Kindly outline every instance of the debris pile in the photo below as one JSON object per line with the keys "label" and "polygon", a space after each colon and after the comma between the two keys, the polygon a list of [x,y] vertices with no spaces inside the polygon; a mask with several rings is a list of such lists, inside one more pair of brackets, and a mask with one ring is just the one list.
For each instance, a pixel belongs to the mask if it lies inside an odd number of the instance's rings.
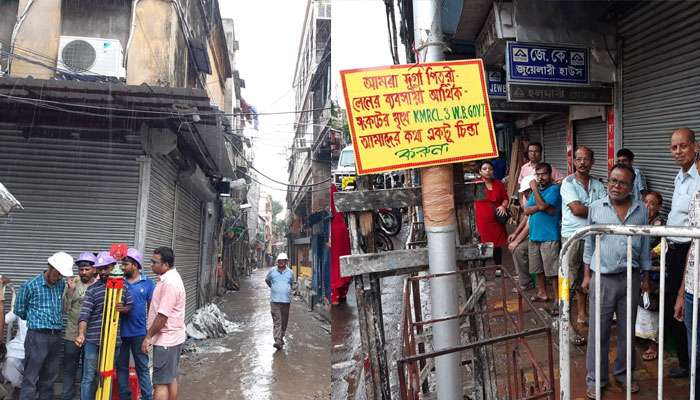
{"label": "debris pile", "polygon": [[226,315],[219,309],[217,305],[212,303],[205,306],[197,310],[192,318],[191,322],[187,324],[186,329],[187,335],[193,339],[200,340],[210,338],[221,338],[240,329],[238,325],[228,320]]}

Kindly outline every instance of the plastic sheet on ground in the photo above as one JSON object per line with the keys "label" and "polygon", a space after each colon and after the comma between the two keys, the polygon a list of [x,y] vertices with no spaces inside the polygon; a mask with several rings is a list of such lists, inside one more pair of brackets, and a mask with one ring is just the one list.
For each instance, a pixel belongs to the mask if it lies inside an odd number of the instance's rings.
{"label": "plastic sheet on ground", "polygon": [[209,304],[196,311],[191,321],[187,324],[186,329],[187,335],[194,339],[200,340],[210,338],[220,338],[234,332],[239,331],[238,325],[228,320],[226,315],[214,304]]}

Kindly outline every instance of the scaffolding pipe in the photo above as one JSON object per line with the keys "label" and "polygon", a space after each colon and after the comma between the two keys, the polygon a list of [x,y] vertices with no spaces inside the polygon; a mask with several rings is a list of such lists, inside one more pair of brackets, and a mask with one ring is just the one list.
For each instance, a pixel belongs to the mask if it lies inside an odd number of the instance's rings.
{"label": "scaffolding pipe", "polygon": [[[429,270],[431,274],[456,271],[456,218],[454,201],[452,165],[423,168],[420,177],[423,201],[423,216],[428,245]],[[437,0],[413,0],[414,31],[416,58],[418,63],[444,61],[444,44],[441,23],[441,3]],[[448,400],[461,399],[463,395],[461,377],[462,373],[460,352],[440,356],[435,359],[437,400]],[[432,319],[438,319],[458,314],[457,275],[436,278],[431,281],[431,301]],[[459,319],[452,319],[435,323],[432,329],[433,337],[433,349],[437,351],[459,345]]]}

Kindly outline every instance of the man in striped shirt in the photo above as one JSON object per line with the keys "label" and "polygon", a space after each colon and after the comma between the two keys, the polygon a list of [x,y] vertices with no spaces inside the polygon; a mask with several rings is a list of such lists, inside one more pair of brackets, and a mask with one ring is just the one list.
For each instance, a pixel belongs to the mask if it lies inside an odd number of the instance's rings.
{"label": "man in striped shirt", "polygon": [[[100,252],[94,265],[98,272],[100,279],[89,287],[85,294],[79,318],[79,332],[75,342],[78,347],[84,346],[84,356],[80,395],[80,400],[93,400],[95,396],[97,368],[103,312],[103,307],[106,290],[106,282],[117,261],[107,252]],[[126,315],[134,302],[125,285],[122,291],[121,303],[117,303],[117,311]],[[120,335],[118,330],[116,335],[117,339],[115,355],[117,355],[120,347]]]}
{"label": "man in striped shirt", "polygon": [[47,270],[43,272],[22,286],[16,299],[14,313],[27,322],[28,331],[25,340],[24,374],[21,387],[20,400],[29,400],[48,400],[53,398],[53,385],[58,375],[59,369],[59,358],[55,355],[59,354],[62,343],[61,336],[64,325],[62,315],[62,297],[65,286],[63,278],[72,276],[73,258],[65,252],[58,252],[49,258]]}
{"label": "man in striped shirt", "polygon": [[[584,266],[584,278],[581,288],[587,292],[590,285],[589,321],[589,330],[586,357],[587,378],[587,398],[595,398],[595,301],[595,285],[600,285],[601,361],[601,388],[606,386],[608,378],[608,354],[613,315],[617,315],[617,356],[615,361],[613,375],[618,382],[624,386],[626,377],[626,329],[629,318],[635,327],[636,313],[640,290],[646,291],[650,288],[649,273],[651,267],[650,240],[648,236],[637,236],[632,239],[632,256],[631,265],[634,270],[632,274],[632,315],[627,315],[627,237],[618,235],[602,235],[600,242],[599,266],[595,251],[594,236],[588,236],[585,241],[583,258]],[[608,183],[608,196],[594,202],[589,206],[588,225],[612,224],[617,225],[648,225],[648,212],[644,204],[632,196],[632,191],[635,175],[631,167],[623,164],[616,164],[611,171]],[[639,384],[633,379],[630,383],[631,393],[639,392]],[[596,282],[591,276],[591,270],[600,272],[600,282]],[[641,283],[639,269],[644,270],[644,277]],[[632,354],[633,368],[635,358]]]}

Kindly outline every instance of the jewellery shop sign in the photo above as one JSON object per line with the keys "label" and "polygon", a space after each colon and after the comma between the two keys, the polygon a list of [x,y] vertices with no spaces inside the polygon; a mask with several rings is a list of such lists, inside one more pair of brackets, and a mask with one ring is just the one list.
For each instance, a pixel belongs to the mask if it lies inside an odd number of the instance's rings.
{"label": "jewellery shop sign", "polygon": [[506,59],[507,101],[512,102],[574,104],[595,104],[599,105],[612,104],[612,88],[608,86],[590,86],[589,66],[590,60],[588,48],[554,46],[513,42],[507,42]]}
{"label": "jewellery shop sign", "polygon": [[358,174],[368,174],[489,158],[498,156],[482,60],[478,59],[345,70],[340,71]]}

